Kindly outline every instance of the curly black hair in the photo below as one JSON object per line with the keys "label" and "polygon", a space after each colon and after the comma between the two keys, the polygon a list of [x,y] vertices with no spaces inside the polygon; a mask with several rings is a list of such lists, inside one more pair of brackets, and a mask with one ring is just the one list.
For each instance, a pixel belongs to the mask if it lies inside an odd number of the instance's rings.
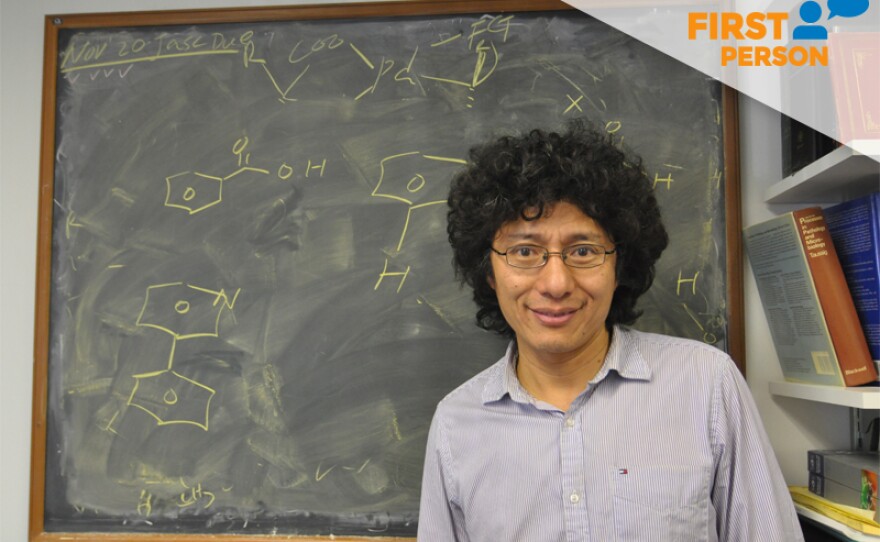
{"label": "curly black hair", "polygon": [[650,180],[643,169],[641,158],[618,149],[614,137],[577,120],[569,123],[563,133],[549,132],[537,129],[523,135],[502,137],[470,149],[468,166],[453,177],[448,200],[448,237],[453,249],[453,263],[457,278],[473,288],[477,309],[477,326],[512,338],[515,334],[502,315],[496,294],[489,282],[492,273],[489,251],[496,234],[503,224],[519,219],[536,220],[553,204],[564,201],[576,206],[605,230],[619,249],[615,272],[618,283],[606,323],[609,328],[615,324],[632,324],[642,313],[634,308],[638,298],[649,289],[654,279],[656,262],[668,244],[668,238]]}

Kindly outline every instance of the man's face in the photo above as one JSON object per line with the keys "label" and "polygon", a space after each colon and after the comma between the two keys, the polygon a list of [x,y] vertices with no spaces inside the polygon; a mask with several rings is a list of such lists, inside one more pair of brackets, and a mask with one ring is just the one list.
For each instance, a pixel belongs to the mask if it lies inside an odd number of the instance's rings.
{"label": "man's face", "polygon": [[[543,267],[524,269],[507,265],[504,256],[491,252],[493,275],[489,282],[496,292],[502,313],[516,335],[520,355],[537,360],[569,359],[587,351],[598,342],[607,341],[605,323],[617,283],[615,273],[616,254],[607,254],[603,265],[591,268],[575,268],[565,265],[560,257],[551,255]],[[615,247],[605,230],[571,203],[559,202],[548,209],[540,219],[531,221],[519,220],[506,223],[498,230],[493,245],[496,250],[503,252],[516,245],[531,245],[558,252],[572,245],[584,243],[598,244],[610,250]]]}

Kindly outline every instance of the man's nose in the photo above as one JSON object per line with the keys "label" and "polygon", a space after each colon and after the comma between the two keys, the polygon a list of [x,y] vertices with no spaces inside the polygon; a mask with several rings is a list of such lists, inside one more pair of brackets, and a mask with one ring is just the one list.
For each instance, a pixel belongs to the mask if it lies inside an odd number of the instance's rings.
{"label": "man's nose", "polygon": [[546,263],[541,267],[538,281],[536,285],[542,294],[555,298],[561,298],[570,293],[574,285],[574,278],[572,274],[573,269],[564,263],[563,257],[560,252],[548,252]]}

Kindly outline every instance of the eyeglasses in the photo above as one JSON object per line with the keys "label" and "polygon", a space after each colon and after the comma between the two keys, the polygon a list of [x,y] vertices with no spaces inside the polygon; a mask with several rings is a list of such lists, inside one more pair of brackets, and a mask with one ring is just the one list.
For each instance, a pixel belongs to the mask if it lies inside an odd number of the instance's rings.
{"label": "eyeglasses", "polygon": [[565,248],[560,252],[550,252],[545,247],[530,245],[519,245],[508,248],[505,252],[498,251],[494,247],[490,247],[493,252],[504,257],[507,264],[517,268],[539,268],[546,264],[550,255],[559,255],[565,265],[575,268],[590,268],[602,265],[606,259],[606,254],[616,254],[617,248],[607,250],[604,246],[593,244],[577,244]]}

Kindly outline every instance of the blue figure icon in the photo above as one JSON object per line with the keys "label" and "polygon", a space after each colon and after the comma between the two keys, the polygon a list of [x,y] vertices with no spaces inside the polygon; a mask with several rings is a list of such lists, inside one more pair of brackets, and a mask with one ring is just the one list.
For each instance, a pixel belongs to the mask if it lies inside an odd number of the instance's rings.
{"label": "blue figure icon", "polygon": [[807,0],[801,6],[799,12],[801,18],[806,24],[798,25],[794,30],[792,35],[793,39],[814,40],[822,40],[827,39],[827,29],[820,25],[812,24],[819,20],[822,14],[822,8],[818,3],[812,0]]}

